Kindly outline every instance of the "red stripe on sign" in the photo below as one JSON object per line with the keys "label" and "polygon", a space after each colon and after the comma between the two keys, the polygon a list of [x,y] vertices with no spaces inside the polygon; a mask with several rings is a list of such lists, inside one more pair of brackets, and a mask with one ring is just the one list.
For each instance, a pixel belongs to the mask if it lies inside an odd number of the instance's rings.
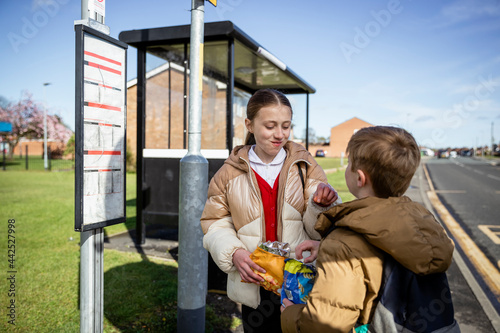
{"label": "red stripe on sign", "polygon": [[108,67],[94,63],[89,61],[88,64],[89,66],[104,70],[108,71],[115,74],[121,75],[121,71],[116,70],[109,67]]}
{"label": "red stripe on sign", "polygon": [[117,65],[121,66],[121,63],[112,59],[99,55],[98,54],[87,51],[84,51],[84,54],[87,55],[100,59],[104,60]]}
{"label": "red stripe on sign", "polygon": [[112,86],[108,86],[103,84],[99,84],[99,86],[101,86],[105,88],[112,89],[114,88]]}
{"label": "red stripe on sign", "polygon": [[108,105],[101,104],[89,102],[85,102],[85,104],[86,106],[98,108],[111,110],[116,111],[121,111],[121,108]]}
{"label": "red stripe on sign", "polygon": [[98,151],[90,150],[85,152],[87,153],[85,154],[90,155],[121,155],[121,151]]}
{"label": "red stripe on sign", "polygon": [[99,169],[99,172],[108,172],[112,171],[112,169]]}

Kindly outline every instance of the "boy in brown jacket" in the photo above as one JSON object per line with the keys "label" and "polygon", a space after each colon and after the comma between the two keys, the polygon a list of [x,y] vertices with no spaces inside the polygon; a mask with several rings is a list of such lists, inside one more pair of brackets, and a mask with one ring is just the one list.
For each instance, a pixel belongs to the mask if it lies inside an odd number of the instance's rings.
{"label": "boy in brown jacket", "polygon": [[[362,329],[377,331],[373,324],[375,309],[379,301],[385,261],[394,259],[403,270],[407,270],[411,278],[446,271],[451,262],[454,244],[447,236],[445,231],[430,212],[404,195],[420,162],[420,149],[412,136],[402,128],[377,126],[362,129],[355,133],[348,144],[347,151],[349,163],[345,172],[345,178],[349,191],[358,199],[334,207],[322,214],[314,227],[322,236],[321,242],[307,240],[296,247],[297,258],[301,259],[303,251],[308,250],[312,254],[303,261],[310,262],[317,258],[318,276],[306,304],[295,305],[287,299],[283,301],[281,321],[283,332],[340,332],[363,331],[360,327],[369,324]],[[440,322],[439,314],[431,313],[432,325],[442,327],[458,329],[455,321],[450,323],[447,319]],[[425,313],[416,317],[408,313],[409,320],[421,318]],[[399,329],[406,323],[389,323]],[[412,289],[412,281],[405,281],[407,288]],[[396,297],[404,297],[396,293]]]}

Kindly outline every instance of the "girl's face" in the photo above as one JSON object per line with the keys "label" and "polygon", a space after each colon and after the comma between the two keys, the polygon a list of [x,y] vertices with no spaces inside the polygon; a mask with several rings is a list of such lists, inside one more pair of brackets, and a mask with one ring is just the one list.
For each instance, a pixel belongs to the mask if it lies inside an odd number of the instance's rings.
{"label": "girl's face", "polygon": [[245,123],[248,131],[254,134],[256,143],[255,152],[264,163],[270,163],[275,157],[288,140],[290,134],[292,118],[292,112],[288,106],[280,105],[270,105],[260,109],[253,121],[245,118]]}

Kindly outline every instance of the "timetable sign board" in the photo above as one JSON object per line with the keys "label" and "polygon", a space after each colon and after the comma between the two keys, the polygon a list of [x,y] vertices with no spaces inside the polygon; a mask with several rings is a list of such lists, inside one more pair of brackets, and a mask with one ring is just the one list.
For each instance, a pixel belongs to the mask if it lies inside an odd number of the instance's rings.
{"label": "timetable sign board", "polygon": [[125,212],[126,198],[125,194],[126,160],[126,53],[127,45],[85,25],[75,25],[76,39],[76,50],[75,133],[76,152],[75,161],[75,231],[86,231],[124,222],[126,218]]}

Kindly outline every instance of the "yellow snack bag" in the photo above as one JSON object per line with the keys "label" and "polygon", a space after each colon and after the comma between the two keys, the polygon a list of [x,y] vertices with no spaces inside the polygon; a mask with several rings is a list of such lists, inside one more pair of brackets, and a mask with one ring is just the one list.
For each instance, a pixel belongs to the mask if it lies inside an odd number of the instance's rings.
{"label": "yellow snack bag", "polygon": [[255,251],[249,257],[257,264],[266,270],[266,273],[258,272],[254,270],[255,273],[263,277],[265,280],[261,282],[261,286],[266,290],[274,292],[275,294],[280,295],[279,289],[280,289],[283,283],[283,279],[285,262],[285,257],[275,254],[268,252],[258,246]]}

